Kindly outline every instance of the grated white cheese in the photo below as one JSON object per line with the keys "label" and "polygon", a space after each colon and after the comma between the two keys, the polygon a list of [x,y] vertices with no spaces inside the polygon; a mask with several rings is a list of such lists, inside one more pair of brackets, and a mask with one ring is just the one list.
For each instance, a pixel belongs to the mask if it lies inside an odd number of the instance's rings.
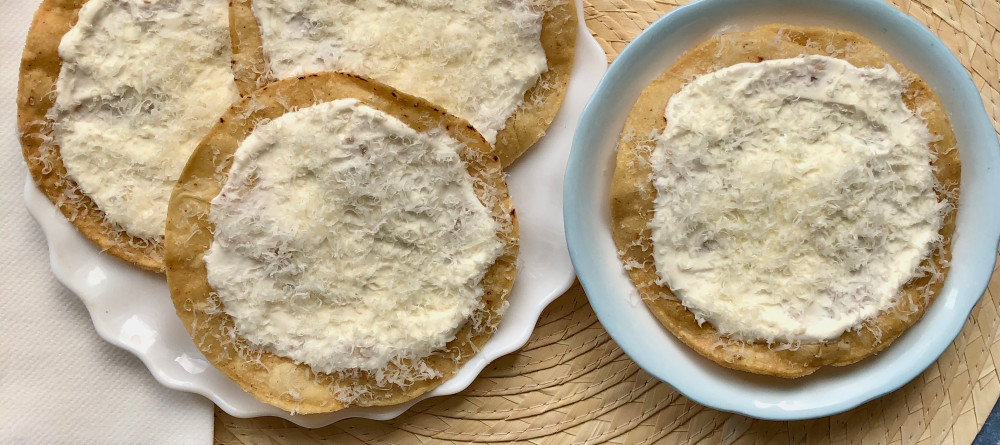
{"label": "grated white cheese", "polygon": [[238,96],[230,64],[232,58],[228,25],[228,6],[225,0],[89,0],[81,8],[78,21],[62,39],[59,49],[62,65],[57,84],[57,99],[48,116],[54,121],[54,137],[68,174],[105,214],[107,219],[135,237],[151,239],[163,236],[169,195],[190,154],[222,113]]}
{"label": "grated white cheese", "polygon": [[253,0],[252,9],[260,25],[264,52],[274,77],[282,78],[323,71],[342,71],[368,76],[406,92],[424,98],[469,121],[491,144],[495,143],[497,133],[522,102],[524,95],[547,69],[546,57],[540,41],[542,19],[549,0],[471,0],[467,1],[451,0]]}
{"label": "grated white cheese", "polygon": [[458,153],[461,145],[440,128],[420,134],[393,116],[344,98],[288,113],[257,127],[238,148],[229,177],[220,194],[212,201],[210,219],[215,226],[215,239],[205,258],[209,281],[240,334],[251,343],[325,373],[356,369],[375,371],[400,360],[422,358],[444,347],[483,302],[482,278],[505,248],[497,233],[499,226],[473,191],[473,181]]}
{"label": "grated white cheese", "polygon": [[916,274],[919,265],[938,241],[946,204],[937,200],[928,127],[902,103],[903,80],[890,65],[880,69],[858,68],[842,60],[824,56],[804,57],[735,65],[694,79],[671,98],[666,109],[667,128],[657,140],[651,157],[657,194],[651,225],[655,262],[662,284],[668,284],[700,322],[708,321],[723,335],[748,341],[811,342],[833,339],[893,305],[902,286]]}

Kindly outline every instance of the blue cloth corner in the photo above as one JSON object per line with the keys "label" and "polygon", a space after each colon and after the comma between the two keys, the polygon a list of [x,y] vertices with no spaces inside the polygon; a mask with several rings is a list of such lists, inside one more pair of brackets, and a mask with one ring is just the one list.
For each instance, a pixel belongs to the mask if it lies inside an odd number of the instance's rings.
{"label": "blue cloth corner", "polygon": [[974,440],[972,445],[1000,445],[1000,403],[997,403],[993,408],[984,425]]}

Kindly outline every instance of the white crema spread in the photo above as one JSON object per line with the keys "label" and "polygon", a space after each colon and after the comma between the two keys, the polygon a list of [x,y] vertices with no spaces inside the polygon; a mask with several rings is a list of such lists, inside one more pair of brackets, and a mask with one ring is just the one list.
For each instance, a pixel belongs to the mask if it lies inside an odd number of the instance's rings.
{"label": "white crema spread", "polygon": [[507,120],[523,102],[524,95],[547,69],[546,57],[540,41],[541,27],[546,0],[253,0],[252,9],[260,25],[264,51],[274,77],[281,78],[322,71],[344,71],[368,76],[408,93],[424,98],[467,120],[492,144]]}
{"label": "white crema spread", "polygon": [[893,305],[900,291],[938,241],[946,204],[937,199],[929,145],[931,136],[925,124],[902,102],[903,79],[890,65],[880,69],[856,67],[843,60],[822,56],[805,57],[739,64],[694,79],[671,98],[666,109],[667,128],[657,139],[651,158],[657,195],[651,224],[655,264],[662,283],[668,285],[701,322],[708,321],[724,336],[754,341],[809,342],[834,339]]}
{"label": "white crema spread", "polygon": [[499,226],[474,192],[473,180],[459,154],[460,144],[442,129],[419,133],[396,118],[351,99],[341,99],[287,113],[254,129],[236,151],[231,172],[220,194],[212,201],[210,219],[216,227],[214,242],[205,257],[209,280],[240,335],[261,348],[328,373],[350,369],[379,370],[391,362],[424,357],[445,346],[482,303],[484,276],[505,248],[497,233]]}
{"label": "white crema spread", "polygon": [[228,25],[228,6],[226,0],[89,0],[81,8],[78,21],[62,39],[59,48],[62,65],[57,84],[57,99],[48,116],[54,121],[54,139],[68,174],[105,214],[107,219],[134,236],[149,239],[163,236],[169,196],[189,156],[203,137],[238,95],[230,65],[232,57]]}

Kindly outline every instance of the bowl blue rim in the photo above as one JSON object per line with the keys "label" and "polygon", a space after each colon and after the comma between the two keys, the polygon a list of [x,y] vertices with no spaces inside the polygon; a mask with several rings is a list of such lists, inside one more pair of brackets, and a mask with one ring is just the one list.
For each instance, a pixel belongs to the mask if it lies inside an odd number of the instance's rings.
{"label": "bowl blue rim", "polygon": [[[657,20],[626,46],[611,65],[584,109],[575,134],[564,181],[564,219],[566,236],[571,258],[580,281],[598,318],[614,340],[641,368],[663,381],[673,386],[662,370],[658,369],[647,355],[649,351],[627,338],[610,313],[610,298],[623,298],[614,294],[601,277],[608,265],[597,260],[599,253],[593,250],[587,223],[588,216],[582,212],[586,199],[576,191],[594,179],[580,174],[586,164],[593,162],[601,147],[590,142],[599,139],[601,115],[604,104],[624,93],[623,78],[634,65],[644,63],[643,54],[670,30],[696,18],[710,8],[721,8],[741,0],[700,0],[676,8]],[[912,39],[926,47],[926,57],[941,61],[950,78],[959,79],[954,91],[966,106],[975,109],[973,119],[969,120],[970,134],[986,135],[987,146],[980,149],[991,151],[990,164],[984,168],[992,173],[987,180],[996,196],[1000,197],[1000,145],[997,141],[996,132],[986,112],[980,93],[965,68],[940,39],[915,19],[883,2],[872,0],[827,0],[828,4],[855,9],[861,13],[871,15],[886,23],[892,23],[901,38]],[[795,420],[819,417],[842,412],[898,389],[921,373],[938,358],[960,333],[964,323],[935,338],[929,349],[937,352],[920,357],[918,364],[900,373],[895,380],[888,382],[878,391],[860,394],[835,405],[792,411],[765,409],[731,403],[710,388],[675,388],[689,398],[703,405],[768,420]],[[992,252],[988,267],[992,272],[997,247],[1000,242],[1000,203],[993,208],[984,210],[994,223],[986,237],[992,240]],[[979,298],[958,300],[954,310],[968,317]],[[978,293],[981,297],[989,281],[987,277]]]}

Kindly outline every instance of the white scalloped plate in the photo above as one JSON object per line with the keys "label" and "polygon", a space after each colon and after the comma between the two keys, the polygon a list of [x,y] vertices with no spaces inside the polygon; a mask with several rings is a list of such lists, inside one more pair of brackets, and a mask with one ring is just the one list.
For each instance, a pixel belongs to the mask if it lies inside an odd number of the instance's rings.
{"label": "white scalloped plate", "polygon": [[606,69],[606,56],[585,26],[581,0],[577,0],[578,29],[575,61],[565,101],[547,133],[527,154],[509,169],[508,182],[520,222],[521,242],[517,276],[510,300],[510,307],[496,333],[478,354],[441,386],[414,400],[400,405],[372,408],[350,408],[330,414],[295,415],[258,401],[209,364],[195,346],[175,314],[163,276],[141,270],[103,253],[83,237],[35,187],[29,175],[25,188],[25,202],[30,212],[41,226],[47,237],[52,268],[55,276],[84,302],[101,337],[139,357],[157,380],[167,387],[200,394],[210,399],[226,412],[238,417],[277,416],[306,427],[321,427],[345,418],[358,417],[381,420],[398,416],[417,402],[429,397],[455,394],[466,388],[488,363],[523,346],[527,341],[542,310],[572,284],[575,274],[567,252],[561,211],[563,176],[574,130],[585,104]]}

